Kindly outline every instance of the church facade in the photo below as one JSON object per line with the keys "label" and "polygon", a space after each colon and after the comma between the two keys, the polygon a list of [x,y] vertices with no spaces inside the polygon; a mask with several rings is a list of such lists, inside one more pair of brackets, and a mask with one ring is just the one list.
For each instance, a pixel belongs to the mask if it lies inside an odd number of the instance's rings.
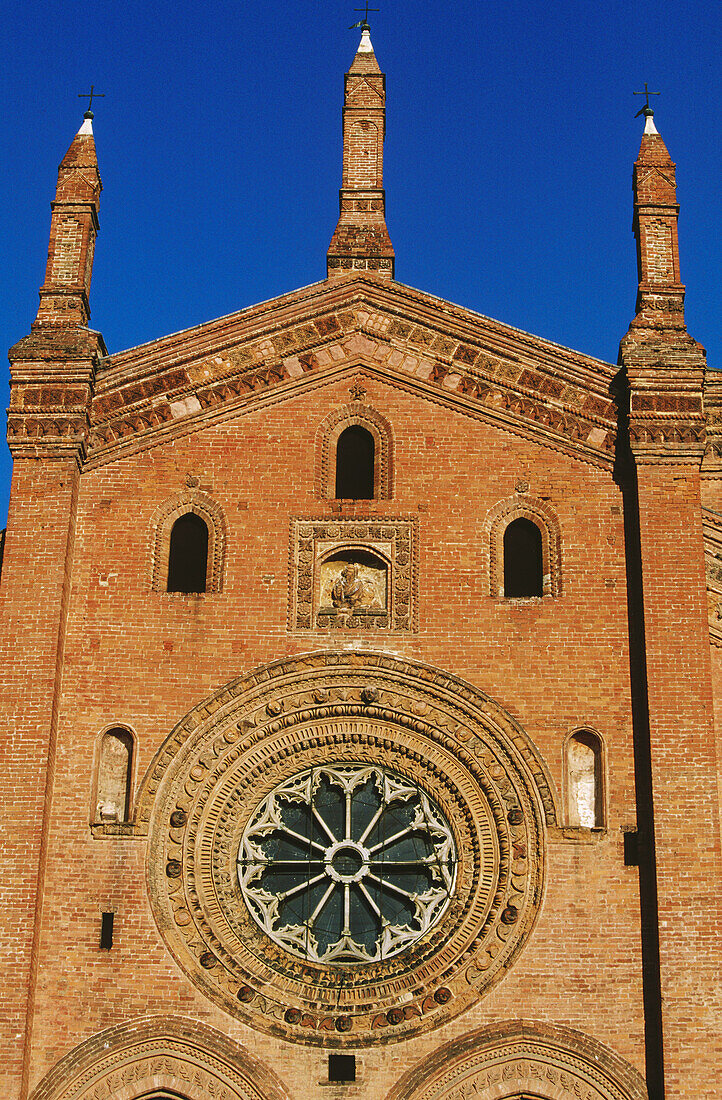
{"label": "church facade", "polygon": [[30,334],[12,348],[8,440],[15,463],[0,590],[4,796],[0,1018],[2,1095],[10,1100],[298,1100],[339,1096],[379,1100],[694,1100],[719,1095],[722,1007],[720,990],[722,678],[722,381],[684,325],[674,166],[648,108],[633,184],[639,279],[636,313],[612,366],[397,283],[383,206],[385,84],[366,27],[345,83],[341,209],[321,283],[115,355],[89,325],[89,292],[101,186],[91,121],[87,116],[60,166],[40,308]]}

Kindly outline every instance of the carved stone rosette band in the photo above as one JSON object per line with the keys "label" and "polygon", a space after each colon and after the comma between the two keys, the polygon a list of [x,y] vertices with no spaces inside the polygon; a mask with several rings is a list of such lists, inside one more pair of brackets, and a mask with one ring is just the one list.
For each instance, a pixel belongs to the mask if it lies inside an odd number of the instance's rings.
{"label": "carved stone rosette band", "polygon": [[[358,519],[354,518],[296,518],[291,519],[290,554],[289,629],[294,630],[322,629],[412,631],[417,629],[417,584],[418,518],[414,517]],[[348,581],[366,590],[359,599],[343,599],[344,573],[350,567],[356,571],[353,579],[348,573]]]}
{"label": "carved stone rosette band", "polygon": [[[183,720],[160,751],[140,793],[137,829],[149,828],[149,878],[152,907],[161,933],[173,955],[192,981],[227,1012],[262,1030],[318,1045],[359,1046],[396,1040],[440,1025],[472,1005],[512,965],[532,929],[543,892],[543,821],[556,818],[550,785],[541,762],[519,726],[493,702],[467,684],[430,667],[373,653],[326,653],[282,660],[222,689]],[[445,849],[454,850],[454,873],[447,876],[449,899],[403,950],[365,960],[287,950],[281,934],[273,938],[250,912],[238,875],[244,837],[254,833],[275,792],[286,792],[316,768],[336,775],[389,774],[414,813],[433,806],[439,829],[449,833]],[[350,850],[337,866],[333,850],[327,861],[344,883],[361,876]]]}

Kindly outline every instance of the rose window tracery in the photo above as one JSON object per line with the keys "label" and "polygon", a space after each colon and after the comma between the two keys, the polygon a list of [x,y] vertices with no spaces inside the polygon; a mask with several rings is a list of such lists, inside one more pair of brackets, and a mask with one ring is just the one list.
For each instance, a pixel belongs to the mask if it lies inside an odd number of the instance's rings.
{"label": "rose window tracery", "polygon": [[457,858],[453,835],[437,804],[415,783],[383,767],[354,763],[310,768],[276,787],[254,812],[243,835],[238,856],[239,883],[248,908],[257,924],[281,947],[308,960],[329,965],[376,962],[391,958],[421,938],[442,916],[454,891]]}

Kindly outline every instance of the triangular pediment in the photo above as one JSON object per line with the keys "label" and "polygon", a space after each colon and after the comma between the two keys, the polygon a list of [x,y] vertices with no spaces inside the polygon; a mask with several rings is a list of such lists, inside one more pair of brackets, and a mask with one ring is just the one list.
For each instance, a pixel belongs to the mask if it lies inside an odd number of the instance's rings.
{"label": "triangular pediment", "polygon": [[323,282],[107,358],[97,378],[88,462],[102,463],[138,447],[147,447],[172,434],[196,431],[205,424],[259,407],[266,401],[292,400],[304,388],[329,382],[344,374],[368,373],[468,415],[495,422],[502,427],[607,466],[612,462],[617,415],[609,389],[617,368],[397,283],[361,277],[332,283]]}

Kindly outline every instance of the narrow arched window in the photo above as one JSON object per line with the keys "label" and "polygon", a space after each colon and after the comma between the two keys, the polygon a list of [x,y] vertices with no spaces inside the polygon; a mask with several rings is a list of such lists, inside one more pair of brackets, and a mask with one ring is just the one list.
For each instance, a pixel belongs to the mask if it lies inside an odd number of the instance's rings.
{"label": "narrow arched window", "polygon": [[359,425],[350,425],[340,434],[337,441],[336,456],[336,472],[335,495],[337,499],[373,499],[375,484],[375,443],[373,434]]}
{"label": "narrow arched window", "polygon": [[504,531],[503,546],[504,568],[504,596],[509,597],[539,597],[543,595],[543,560],[542,537],[539,527],[529,519],[521,517],[510,522]]}
{"label": "narrow arched window", "polygon": [[121,728],[114,728],[105,732],[101,740],[97,782],[96,809],[96,820],[106,822],[118,822],[127,821],[129,817],[132,772],[133,738],[128,730]]}
{"label": "narrow arched window", "polygon": [[202,518],[192,511],[181,516],[173,525],[170,538],[168,577],[167,591],[189,594],[205,592],[207,584],[208,528]]}
{"label": "narrow arched window", "polygon": [[570,825],[588,828],[602,828],[604,812],[602,756],[601,741],[592,731],[582,730],[572,735],[567,742],[565,764],[567,788],[567,812]]}

